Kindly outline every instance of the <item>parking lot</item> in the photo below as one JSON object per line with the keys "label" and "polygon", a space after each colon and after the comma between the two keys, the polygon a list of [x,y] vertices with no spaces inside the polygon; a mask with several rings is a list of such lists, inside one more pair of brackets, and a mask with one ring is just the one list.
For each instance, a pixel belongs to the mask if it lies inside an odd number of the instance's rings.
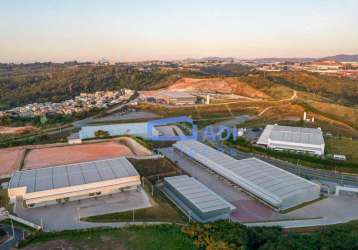
{"label": "parking lot", "polygon": [[149,198],[144,190],[140,188],[140,191],[133,190],[107,196],[98,197],[97,199],[93,198],[77,201],[69,202],[63,205],[61,204],[35,208],[23,208],[20,200],[17,204],[15,211],[18,216],[36,224],[43,225],[44,230],[48,231],[52,230],[56,231],[70,229],[88,228],[89,223],[80,221],[80,218],[117,212],[131,211],[132,210],[149,207],[151,206]]}

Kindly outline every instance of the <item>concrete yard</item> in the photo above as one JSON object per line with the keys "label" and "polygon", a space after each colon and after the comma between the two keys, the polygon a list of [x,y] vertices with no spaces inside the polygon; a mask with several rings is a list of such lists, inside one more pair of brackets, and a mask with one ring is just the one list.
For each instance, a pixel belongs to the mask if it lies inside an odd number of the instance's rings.
{"label": "concrete yard", "polygon": [[168,136],[183,136],[185,135],[181,129],[178,126],[174,125],[168,125],[166,126],[160,126],[156,127],[156,129],[161,135]]}
{"label": "concrete yard", "polygon": [[15,213],[20,217],[39,225],[43,225],[45,231],[57,231],[69,229],[77,229],[94,227],[105,226],[105,223],[93,223],[81,221],[79,218],[118,212],[130,211],[134,209],[146,208],[151,206],[149,198],[144,190],[140,188],[140,192],[135,190],[114,194],[111,196],[105,196],[78,201],[69,202],[63,205],[53,205],[44,207],[32,208],[28,208],[26,209],[22,207],[21,202],[17,202],[15,209]]}

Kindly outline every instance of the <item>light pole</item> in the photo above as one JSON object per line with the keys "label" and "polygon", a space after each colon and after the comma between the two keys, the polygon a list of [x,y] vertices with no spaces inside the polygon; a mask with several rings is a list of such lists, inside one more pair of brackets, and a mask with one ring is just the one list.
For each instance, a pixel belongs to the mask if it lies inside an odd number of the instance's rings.
{"label": "light pole", "polygon": [[78,217],[78,221],[80,221],[80,217],[81,219],[80,214],[80,208],[78,207],[76,208]]}
{"label": "light pole", "polygon": [[15,238],[15,234],[14,229],[13,220],[11,219],[12,233],[12,237]]}

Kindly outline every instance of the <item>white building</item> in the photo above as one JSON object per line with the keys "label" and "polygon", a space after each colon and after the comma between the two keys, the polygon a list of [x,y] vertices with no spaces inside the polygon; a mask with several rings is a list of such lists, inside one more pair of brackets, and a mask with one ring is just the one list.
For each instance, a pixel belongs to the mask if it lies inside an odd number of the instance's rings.
{"label": "white building", "polygon": [[325,144],[322,132],[320,128],[309,128],[295,127],[275,125],[267,125],[264,130],[257,142],[257,144],[267,146],[268,148],[280,150],[290,150],[309,153],[317,155],[324,155]]}
{"label": "white building", "polygon": [[333,154],[333,159],[338,160],[345,161],[347,159],[345,155],[335,154]]}
{"label": "white building", "polygon": [[[109,136],[114,136],[129,135],[136,136],[144,138],[148,138],[148,130],[146,121],[141,123],[127,123],[119,124],[103,125],[83,126],[79,132],[79,136],[81,140],[94,138],[96,137],[95,133],[98,131],[104,131],[108,132]],[[152,133],[154,135],[158,135],[158,132],[154,127]]]}
{"label": "white building", "polygon": [[186,175],[181,175],[164,178],[164,190],[166,193],[174,202],[178,206],[196,221],[205,222],[210,222],[218,220],[227,219],[230,215],[230,213],[235,207],[204,185],[194,178]]}
{"label": "white building", "polygon": [[239,186],[253,196],[274,208],[278,210],[285,210],[316,199],[320,198],[320,186],[316,184],[256,158],[250,158],[241,160],[237,160],[213,148],[194,140],[189,140],[185,141],[180,141],[174,144],[173,147],[187,156],[198,162],[212,171],[222,176],[233,183]]}
{"label": "white building", "polygon": [[82,141],[79,136],[79,133],[71,133],[73,134],[69,134],[71,135],[67,137],[68,143],[71,144],[81,144],[82,142]]}
{"label": "white building", "polygon": [[70,201],[83,199],[111,194],[129,190],[137,189],[141,185],[140,177],[138,173],[130,162],[124,157],[96,161],[51,167],[30,170],[18,171],[13,174],[10,181],[8,189],[9,201],[14,203],[17,199],[26,207],[36,207],[67,202]]}

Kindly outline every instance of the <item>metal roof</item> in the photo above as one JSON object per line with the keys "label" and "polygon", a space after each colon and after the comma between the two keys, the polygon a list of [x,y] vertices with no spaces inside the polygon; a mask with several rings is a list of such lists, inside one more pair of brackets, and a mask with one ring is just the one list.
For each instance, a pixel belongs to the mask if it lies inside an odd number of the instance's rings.
{"label": "metal roof", "polygon": [[250,158],[241,160],[237,160],[213,148],[194,140],[188,140],[186,141],[180,141],[174,144],[175,148],[183,152],[192,158],[241,187],[270,204],[276,207],[281,207],[283,200],[298,193],[303,192],[309,189],[314,188],[319,189],[319,186],[305,179],[288,172],[256,158]]}
{"label": "metal roof", "polygon": [[268,145],[270,140],[273,141],[285,142],[294,143],[306,144],[315,145],[320,145],[324,144],[324,141],[322,131],[319,129],[313,128],[293,127],[289,126],[271,125],[266,125],[265,129],[257,142],[259,144]]}
{"label": "metal roof", "polygon": [[165,96],[171,98],[194,98],[195,100],[196,96],[194,96],[186,92],[174,91],[169,91],[163,90],[165,91],[160,91],[158,94],[158,96]]}
{"label": "metal roof", "polygon": [[259,144],[263,145],[267,145],[268,143],[269,138],[272,131],[272,129],[274,125],[266,125],[265,129],[264,130],[261,134],[259,138],[256,143]]}
{"label": "metal roof", "polygon": [[181,176],[165,177],[165,182],[169,183],[172,187],[195,206],[200,211],[204,213],[221,209],[231,209],[232,205],[223,199],[194,178],[186,175],[179,175]]}
{"label": "metal roof", "polygon": [[131,163],[124,157],[115,158],[81,163],[50,167],[30,170],[18,171],[13,174],[9,184],[9,188],[13,188],[27,186],[27,193],[37,192],[42,191],[85,184],[134,176],[138,176],[139,175]]}
{"label": "metal roof", "polygon": [[[99,130],[107,131],[108,132],[110,136],[127,135],[132,135],[144,137],[147,137],[148,132],[147,129],[147,124],[148,123],[145,122],[141,123],[128,123],[120,124],[104,125],[86,126],[82,127],[79,133],[81,139],[95,138],[95,132]],[[154,127],[152,133],[157,135],[158,133]]]}

